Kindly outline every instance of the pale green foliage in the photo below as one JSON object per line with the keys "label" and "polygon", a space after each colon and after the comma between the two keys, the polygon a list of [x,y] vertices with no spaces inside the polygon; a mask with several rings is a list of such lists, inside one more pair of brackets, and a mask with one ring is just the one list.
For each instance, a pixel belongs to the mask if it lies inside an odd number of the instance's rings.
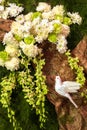
{"label": "pale green foliage", "polygon": [[21,128],[15,118],[15,114],[14,110],[12,110],[10,106],[11,105],[10,102],[11,104],[11,99],[12,89],[16,88],[15,87],[15,73],[10,73],[9,75],[4,77],[3,79],[2,77],[2,82],[0,83],[1,87],[1,93],[0,97],[1,95],[0,101],[3,107],[7,109],[8,117],[11,123],[12,121],[14,129],[15,130],[19,130],[17,129],[21,130]]}
{"label": "pale green foliage", "polygon": [[[25,57],[27,56],[22,56],[21,65],[23,68],[22,70],[14,72],[10,72],[8,75],[3,78],[2,79],[1,84],[0,82],[1,88],[1,95],[0,102],[1,102],[3,107],[7,109],[8,115],[8,119],[9,117],[10,122],[12,122],[14,129],[15,130],[22,130],[22,129],[19,124],[15,117],[15,111],[13,110],[11,105],[12,95],[13,90],[18,89],[16,88],[21,87],[24,94],[24,97],[26,101],[32,108],[36,110],[36,113],[39,117],[40,125],[41,129],[46,121],[46,117],[45,102],[45,96],[47,93],[47,87],[45,83],[45,77],[42,72],[43,64],[44,66],[45,62],[44,59],[41,59],[41,56],[37,56],[39,57],[33,59],[31,58],[29,59]],[[31,72],[31,67],[32,69],[31,62],[35,65],[33,72]]]}
{"label": "pale green foliage", "polygon": [[35,57],[34,62],[36,65],[35,79],[36,87],[35,89],[36,93],[35,91],[36,95],[36,104],[35,102],[36,108],[36,114],[39,114],[40,115],[39,120],[41,123],[41,127],[43,127],[43,123],[46,121],[45,108],[45,103],[44,105],[45,100],[45,96],[43,96],[47,94],[47,87],[45,83],[45,77],[42,72],[41,70],[42,70],[44,64],[45,64],[44,60],[40,59],[40,60],[36,58]]}
{"label": "pale green foliage", "polygon": [[83,86],[85,82],[86,79],[85,78],[83,71],[83,67],[79,66],[78,63],[79,61],[77,57],[75,58],[72,57],[70,51],[68,51],[67,50],[66,55],[68,59],[68,62],[71,68],[72,69],[73,69],[76,75],[76,81],[82,85],[80,86]]}
{"label": "pale green foliage", "polygon": [[43,65],[45,64],[44,60],[42,59],[35,58],[31,61],[37,66],[35,68],[35,73],[32,77],[31,73],[32,73],[30,69],[28,68],[29,64],[29,60],[30,62],[31,60],[32,59],[27,60],[24,58],[22,58],[22,63],[25,67],[25,69],[23,71],[19,72],[18,71],[18,76],[17,80],[19,84],[20,85],[22,86],[22,90],[24,93],[24,97],[29,104],[30,106],[31,104],[32,108],[36,109],[36,114],[39,115],[40,126],[43,127],[43,123],[46,122],[46,118],[45,103],[45,96],[47,93],[47,87],[45,83],[45,77],[42,72]]}

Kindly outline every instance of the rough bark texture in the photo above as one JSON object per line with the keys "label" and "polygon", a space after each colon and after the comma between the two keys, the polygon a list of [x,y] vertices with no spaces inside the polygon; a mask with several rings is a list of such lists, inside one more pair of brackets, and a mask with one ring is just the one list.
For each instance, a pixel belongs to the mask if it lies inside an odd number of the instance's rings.
{"label": "rough bark texture", "polygon": [[10,19],[6,20],[0,18],[0,41],[2,41],[4,36],[6,32],[10,31],[10,27],[12,23],[12,20],[8,20]]}
{"label": "rough bark texture", "polygon": [[[54,105],[55,105],[55,110],[57,114],[58,119],[60,127],[60,129],[58,130],[87,130],[87,104],[84,104],[83,100],[80,95],[81,94],[80,90],[78,93],[74,94],[71,95],[73,99],[79,107],[79,109],[77,109],[71,104],[69,100],[57,94],[54,89],[55,81],[55,77],[56,75],[60,75],[63,81],[68,80],[75,80],[75,74],[71,69],[68,64],[67,58],[65,55],[61,54],[60,55],[56,49],[56,48],[55,44],[52,44],[46,41],[38,46],[41,47],[43,51],[44,56],[46,63],[43,69],[43,72],[46,76],[46,81],[48,88],[49,91],[47,95],[48,100]],[[83,39],[77,46],[73,51],[73,55],[78,57],[80,61],[80,64],[85,68],[85,72],[87,72],[87,52],[87,40]],[[3,38],[4,34],[10,30],[10,28],[12,21],[10,20],[4,20],[0,19],[0,42]],[[87,89],[87,82],[84,87],[84,89]]]}
{"label": "rough bark texture", "polygon": [[87,72],[87,36],[85,36],[78,44],[74,50],[73,49],[72,53],[74,56],[79,58],[80,64],[81,65],[84,67],[86,74]]}

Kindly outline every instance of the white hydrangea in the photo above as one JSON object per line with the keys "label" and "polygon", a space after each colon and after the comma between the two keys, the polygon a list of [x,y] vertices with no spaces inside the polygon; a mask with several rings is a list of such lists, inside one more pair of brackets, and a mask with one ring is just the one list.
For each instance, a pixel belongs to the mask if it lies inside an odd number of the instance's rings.
{"label": "white hydrangea", "polygon": [[52,20],[51,23],[52,25],[56,23],[57,24],[61,24],[60,20]]}
{"label": "white hydrangea", "polygon": [[20,43],[20,47],[25,55],[29,57],[36,57],[34,56],[38,55],[39,51],[38,47],[36,45],[30,44],[31,45],[25,44],[22,40]]}
{"label": "white hydrangea", "polygon": [[4,35],[3,42],[4,46],[6,43],[6,45],[10,44],[15,46],[18,47],[19,46],[18,42],[14,37],[11,31],[9,32]]}
{"label": "white hydrangea", "polygon": [[62,54],[66,52],[67,50],[67,46],[66,45],[62,43],[58,43],[57,46],[57,48],[58,52]]}
{"label": "white hydrangea", "polygon": [[36,42],[41,43],[43,42],[44,38],[44,37],[41,36],[43,35],[37,35],[35,38]]}
{"label": "white hydrangea", "polygon": [[44,2],[39,2],[39,3],[36,9],[37,11],[46,12],[50,11],[51,10],[51,6],[48,4]]}
{"label": "white hydrangea", "polygon": [[62,5],[58,5],[54,7],[53,6],[52,13],[55,15],[59,15],[63,16],[65,11],[64,8],[64,6]]}
{"label": "white hydrangea", "polygon": [[3,11],[1,16],[2,16],[3,19],[5,19],[9,18],[9,12],[10,11],[6,10],[4,11]]}
{"label": "white hydrangea", "polygon": [[31,12],[27,14],[23,17],[25,17],[25,21],[32,21],[32,18],[33,12]]}
{"label": "white hydrangea", "polygon": [[58,38],[57,48],[58,52],[63,53],[65,53],[67,49],[67,41],[64,35],[59,35]]}
{"label": "white hydrangea", "polygon": [[65,36],[60,34],[59,36],[58,34],[58,38],[56,39],[58,39],[58,43],[62,43],[66,45],[67,45],[67,41],[65,37]]}
{"label": "white hydrangea", "polygon": [[78,12],[72,13],[68,12],[67,14],[71,19],[73,24],[74,23],[75,24],[76,23],[80,25],[82,21],[82,19]]}
{"label": "white hydrangea", "polygon": [[5,46],[5,51],[12,57],[17,56],[19,51],[18,50],[17,46],[10,44],[9,44]]}
{"label": "white hydrangea", "polygon": [[9,16],[14,17],[15,17],[23,11],[23,7],[20,7],[18,6],[14,3],[9,3],[9,7],[5,8],[9,11]]}
{"label": "white hydrangea", "polygon": [[43,12],[42,14],[42,18],[45,19],[53,20],[54,18],[54,13],[53,15],[52,11],[48,11],[50,12]]}
{"label": "white hydrangea", "polygon": [[13,38],[13,35],[11,31],[7,33],[4,35],[3,42],[3,44],[7,44],[10,43]]}
{"label": "white hydrangea", "polygon": [[42,18],[39,17],[35,18],[32,22],[32,27],[34,27],[39,24],[40,24],[41,20],[41,19]]}
{"label": "white hydrangea", "polygon": [[26,21],[25,23],[24,21],[24,31],[29,33],[29,32],[32,27],[32,23],[30,21]]}
{"label": "white hydrangea", "polygon": [[18,70],[19,66],[19,62],[20,62],[18,58],[16,57],[12,57],[11,59],[5,62],[5,66],[7,69],[8,70],[13,71]]}
{"label": "white hydrangea", "polygon": [[18,15],[15,19],[18,23],[23,24],[25,20],[24,15],[22,14],[20,15]]}
{"label": "white hydrangea", "polygon": [[42,31],[40,30],[39,32],[35,38],[36,42],[40,43],[47,39],[49,31],[50,30],[46,29]]}
{"label": "white hydrangea", "polygon": [[49,29],[49,24],[47,19],[43,19],[45,20],[42,20],[40,24],[36,26],[35,30],[37,33],[37,34],[35,38],[36,42],[40,43],[47,39],[49,32],[53,31],[51,29],[50,27]]}
{"label": "white hydrangea", "polygon": [[11,26],[11,30],[13,34],[17,34],[19,37],[23,38],[24,28],[24,26],[19,23],[14,21]]}

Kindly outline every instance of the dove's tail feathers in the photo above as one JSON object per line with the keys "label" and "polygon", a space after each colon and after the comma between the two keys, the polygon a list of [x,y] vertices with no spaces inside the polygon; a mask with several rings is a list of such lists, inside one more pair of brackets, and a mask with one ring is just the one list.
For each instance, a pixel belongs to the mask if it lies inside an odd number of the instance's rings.
{"label": "dove's tail feathers", "polygon": [[75,107],[78,108],[77,104],[75,103],[69,94],[66,94],[66,96]]}

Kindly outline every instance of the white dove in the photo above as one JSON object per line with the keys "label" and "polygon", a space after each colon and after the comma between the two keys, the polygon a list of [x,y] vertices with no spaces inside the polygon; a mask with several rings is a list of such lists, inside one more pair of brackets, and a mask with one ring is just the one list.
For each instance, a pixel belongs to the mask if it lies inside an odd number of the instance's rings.
{"label": "white dove", "polygon": [[73,93],[78,92],[76,91],[80,89],[80,86],[81,84],[74,81],[66,81],[62,82],[60,76],[56,76],[55,81],[55,91],[59,94],[69,99],[72,104],[77,108],[78,108],[78,107],[74,101],[73,100],[69,93]]}

